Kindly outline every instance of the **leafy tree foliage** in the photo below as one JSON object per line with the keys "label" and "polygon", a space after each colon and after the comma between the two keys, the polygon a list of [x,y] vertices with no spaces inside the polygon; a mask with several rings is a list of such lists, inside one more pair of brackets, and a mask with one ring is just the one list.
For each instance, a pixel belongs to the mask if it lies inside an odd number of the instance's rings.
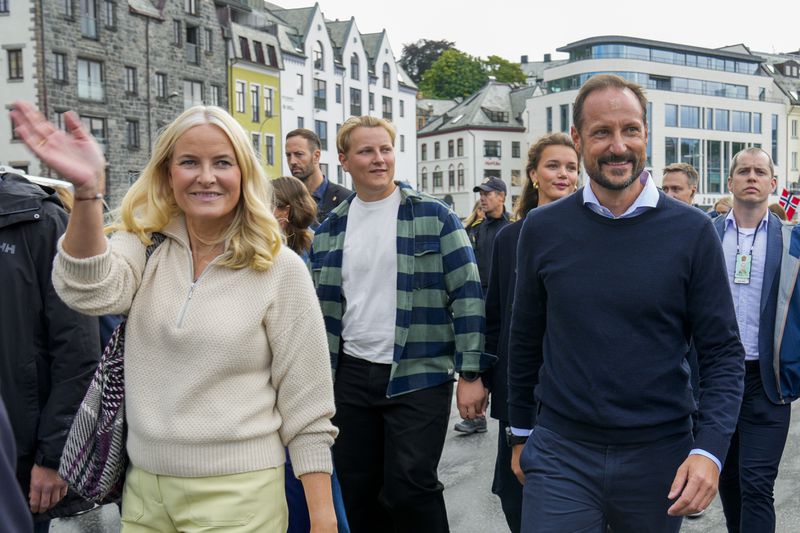
{"label": "leafy tree foliage", "polygon": [[452,48],[443,52],[435,62],[423,73],[419,88],[426,97],[437,98],[447,98],[464,97],[473,93],[485,84],[488,80],[488,75],[480,60],[456,49]]}
{"label": "leafy tree foliage", "polygon": [[526,77],[520,66],[496,55],[490,55],[483,63],[485,68],[489,74],[495,77],[498,82],[511,83],[525,83]]}
{"label": "leafy tree foliage", "polygon": [[414,43],[404,45],[399,63],[408,74],[413,81],[417,84],[421,82],[423,73],[428,70],[444,51],[454,48],[454,41],[422,39]]}

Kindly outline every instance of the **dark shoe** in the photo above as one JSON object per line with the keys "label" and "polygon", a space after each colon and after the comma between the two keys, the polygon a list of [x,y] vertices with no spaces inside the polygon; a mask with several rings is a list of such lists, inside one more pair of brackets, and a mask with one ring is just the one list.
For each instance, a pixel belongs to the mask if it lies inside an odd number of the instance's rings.
{"label": "dark shoe", "polygon": [[454,429],[456,431],[467,434],[478,433],[482,433],[487,431],[487,423],[485,417],[480,417],[473,419],[463,419],[460,423],[455,424]]}

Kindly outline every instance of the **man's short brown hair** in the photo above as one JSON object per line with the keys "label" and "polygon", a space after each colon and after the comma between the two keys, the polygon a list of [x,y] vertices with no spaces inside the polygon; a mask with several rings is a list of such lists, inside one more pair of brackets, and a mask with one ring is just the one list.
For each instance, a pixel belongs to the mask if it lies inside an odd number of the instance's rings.
{"label": "man's short brown hair", "polygon": [[642,89],[639,85],[629,81],[619,76],[608,74],[598,74],[589,78],[581,87],[573,105],[573,125],[579,134],[582,125],[583,119],[582,113],[585,100],[591,92],[610,88],[623,89],[627,89],[634,93],[642,109],[642,121],[646,128],[647,124],[647,99]]}
{"label": "man's short brown hair", "polygon": [[768,161],[768,165],[771,173],[771,177],[775,177],[774,164],[772,158],[768,152],[762,148],[758,147],[748,147],[736,153],[733,157],[730,164],[729,177],[733,177],[738,161],[739,156],[744,153],[747,153],[751,155],[757,155],[762,154],[766,155]]}
{"label": "man's short brown hair", "polygon": [[314,132],[310,130],[303,128],[299,128],[288,132],[284,140],[288,140],[290,138],[299,136],[307,140],[310,151],[313,152],[321,149],[321,142],[319,136]]}
{"label": "man's short brown hair", "polygon": [[662,176],[671,172],[681,172],[686,174],[688,181],[690,187],[697,187],[699,180],[699,175],[696,169],[690,164],[680,162],[682,163],[675,163],[668,165],[663,169]]}

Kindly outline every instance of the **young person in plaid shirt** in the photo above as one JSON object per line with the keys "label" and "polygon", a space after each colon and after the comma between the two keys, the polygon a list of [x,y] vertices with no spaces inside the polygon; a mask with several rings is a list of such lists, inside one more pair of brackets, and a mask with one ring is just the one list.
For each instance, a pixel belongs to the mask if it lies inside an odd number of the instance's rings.
{"label": "young person in plaid shirt", "polygon": [[351,174],[357,194],[334,209],[315,235],[311,256],[311,267],[325,319],[335,379],[336,416],[334,422],[341,431],[333,450],[352,533],[383,531],[414,532],[448,532],[447,516],[437,471],[448,424],[454,373],[460,372],[457,394],[458,408],[463,417],[475,418],[486,410],[486,392],[478,375],[489,367],[494,357],[483,353],[484,308],[482,292],[473,250],[458,218],[441,202],[394,180],[394,128],[382,119],[366,116],[346,120],[336,139],[342,167]]}

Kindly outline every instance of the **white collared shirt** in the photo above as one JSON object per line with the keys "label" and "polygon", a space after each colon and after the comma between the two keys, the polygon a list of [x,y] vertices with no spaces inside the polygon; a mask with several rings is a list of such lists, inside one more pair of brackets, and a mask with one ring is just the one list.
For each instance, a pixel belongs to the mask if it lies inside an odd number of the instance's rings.
{"label": "white collared shirt", "polygon": [[646,170],[641,173],[639,178],[644,187],[631,206],[621,216],[614,216],[612,212],[606,207],[601,205],[598,199],[592,189],[591,183],[587,183],[583,190],[583,203],[599,215],[609,218],[616,219],[631,218],[637,216],[650,209],[656,207],[659,199],[659,192],[648,170]]}

